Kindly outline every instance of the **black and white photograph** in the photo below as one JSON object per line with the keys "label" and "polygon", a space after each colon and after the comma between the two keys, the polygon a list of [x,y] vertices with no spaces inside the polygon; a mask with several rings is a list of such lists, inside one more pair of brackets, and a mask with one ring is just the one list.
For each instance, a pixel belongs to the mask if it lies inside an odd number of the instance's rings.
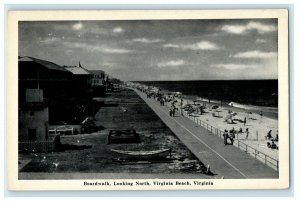
{"label": "black and white photograph", "polygon": [[[287,10],[268,10],[248,11],[232,12],[234,17],[223,16],[221,9],[207,16],[199,11],[191,11],[191,18],[186,17],[189,12],[170,11],[161,18],[157,18],[159,12],[139,18],[119,18],[116,11],[110,11],[118,17],[109,19],[103,17],[105,12],[94,18],[86,17],[79,19],[71,14],[65,19],[57,19],[55,14],[49,18],[33,19],[20,17],[15,24],[17,32],[14,36],[17,57],[11,58],[15,72],[14,101],[18,105],[12,110],[16,113],[14,139],[14,163],[16,180],[22,182],[50,181],[63,180],[67,182],[78,181],[82,188],[103,189],[164,189],[247,188],[245,182],[252,182],[251,188],[288,188],[289,161],[288,92],[287,40],[286,27],[282,28],[282,24],[287,26]],[[224,185],[227,180],[234,183],[228,186]],[[269,184],[263,186],[260,181]],[[233,186],[236,181],[240,186]]]}

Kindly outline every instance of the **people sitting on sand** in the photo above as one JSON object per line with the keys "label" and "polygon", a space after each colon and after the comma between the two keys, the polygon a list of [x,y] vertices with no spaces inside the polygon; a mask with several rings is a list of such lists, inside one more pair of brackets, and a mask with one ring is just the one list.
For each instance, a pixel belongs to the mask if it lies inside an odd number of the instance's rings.
{"label": "people sitting on sand", "polygon": [[228,137],[228,132],[225,128],[223,136],[224,138],[224,145],[227,145],[227,140],[229,136]]}
{"label": "people sitting on sand", "polygon": [[241,127],[238,133],[243,133],[243,131]]}
{"label": "people sitting on sand", "polygon": [[273,139],[271,143],[269,142],[267,142],[267,147],[273,149],[278,149],[278,147],[275,143]]}

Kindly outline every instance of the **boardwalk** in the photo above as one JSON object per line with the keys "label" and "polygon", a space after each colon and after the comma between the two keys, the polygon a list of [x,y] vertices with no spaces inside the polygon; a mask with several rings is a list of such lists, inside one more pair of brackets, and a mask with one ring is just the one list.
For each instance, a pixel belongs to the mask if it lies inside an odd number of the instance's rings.
{"label": "boardwalk", "polygon": [[146,98],[146,95],[136,90],[137,94],[144,100],[161,119],[174,133],[190,150],[196,157],[206,165],[210,166],[211,170],[217,178],[246,178],[278,178],[278,172],[258,161],[239,149],[233,146],[225,146],[222,139],[210,134],[207,130],[201,127],[187,118],[182,116],[178,113],[176,113],[175,117],[170,117],[168,113],[168,106],[160,106],[158,102],[153,99]]}

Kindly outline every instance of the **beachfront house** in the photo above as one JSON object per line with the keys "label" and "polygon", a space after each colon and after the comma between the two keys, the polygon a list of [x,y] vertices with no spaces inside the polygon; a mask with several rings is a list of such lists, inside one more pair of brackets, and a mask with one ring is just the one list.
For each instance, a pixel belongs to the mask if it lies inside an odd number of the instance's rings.
{"label": "beachfront house", "polygon": [[19,95],[19,103],[25,102],[25,95],[26,89],[43,89],[43,97],[47,103],[52,99],[60,99],[61,96],[65,96],[71,89],[71,84],[70,82],[73,74],[66,70],[62,67],[56,64],[49,61],[39,59],[31,57],[26,56],[24,57],[19,57],[18,64],[18,73]]}
{"label": "beachfront house", "polygon": [[101,70],[89,70],[89,71],[92,75],[92,77],[91,82],[92,86],[104,86],[105,84],[105,80],[106,82],[105,77],[106,79],[105,72]]}
{"label": "beachfront house", "polygon": [[65,102],[69,102],[71,96],[73,96],[74,90],[72,82],[72,73],[68,71],[64,68],[52,62],[31,57],[26,56],[24,57],[19,57],[18,64],[18,91],[19,107],[22,107],[22,104],[26,104],[26,93],[27,89],[39,89],[43,91],[43,103],[48,106],[49,116],[49,122],[54,123],[63,121],[70,116],[65,112],[66,108]]}
{"label": "beachfront house", "polygon": [[100,70],[91,70],[88,72],[90,72],[92,76],[91,81],[91,83],[93,90],[94,95],[100,96],[104,96],[106,92],[106,76],[104,71]]}

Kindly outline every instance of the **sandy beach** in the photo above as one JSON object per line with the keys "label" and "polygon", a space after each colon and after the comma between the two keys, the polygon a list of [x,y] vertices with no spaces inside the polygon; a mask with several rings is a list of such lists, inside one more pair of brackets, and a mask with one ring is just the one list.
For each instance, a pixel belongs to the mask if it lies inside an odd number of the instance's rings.
{"label": "sandy beach", "polygon": [[[203,102],[207,109],[204,109],[205,112],[201,115],[198,113],[191,113],[191,115],[206,123],[223,131],[226,130],[230,131],[233,127],[238,132],[241,128],[243,132],[236,135],[237,139],[241,140],[248,145],[266,154],[275,159],[279,159],[278,150],[276,149],[271,149],[267,147],[267,141],[265,137],[270,130],[272,130],[272,136],[275,138],[278,128],[278,120],[274,114],[270,115],[263,115],[262,117],[257,113],[251,112],[254,110],[248,109],[243,109],[234,107],[226,106],[220,106],[216,109],[210,108],[217,103],[211,103]],[[229,123],[225,122],[225,118],[228,114],[228,109],[237,114],[237,115],[232,118],[234,119],[233,123]],[[183,99],[183,107],[188,104],[193,104],[193,100],[189,99]],[[175,107],[180,108],[180,99],[176,98],[177,102]],[[246,139],[246,135],[245,131],[248,127],[249,131],[248,139]],[[242,123],[246,117],[246,124]],[[167,104],[171,107],[171,102]],[[279,140],[280,136],[278,132]],[[253,114],[248,114],[250,112]],[[215,115],[214,117],[213,112]]]}

